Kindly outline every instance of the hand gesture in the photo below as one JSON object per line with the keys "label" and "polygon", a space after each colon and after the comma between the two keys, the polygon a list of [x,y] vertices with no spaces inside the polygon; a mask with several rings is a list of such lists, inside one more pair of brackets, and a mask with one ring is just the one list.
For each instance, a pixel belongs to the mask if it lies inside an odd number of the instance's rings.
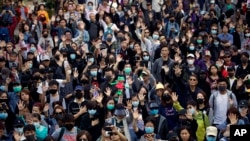
{"label": "hand gesture", "polygon": [[21,32],[19,32],[19,39],[22,41],[24,38],[24,34]]}
{"label": "hand gesture", "polygon": [[57,43],[59,39],[58,40],[58,36],[54,36],[54,41]]}
{"label": "hand gesture", "polygon": [[73,76],[75,79],[78,78],[79,74],[77,69],[75,69],[73,73]]}
{"label": "hand gesture", "polygon": [[53,22],[54,24],[55,20],[55,16],[53,15],[51,18],[51,22]]}
{"label": "hand gesture", "polygon": [[43,110],[44,112],[48,112],[49,110],[49,103],[46,103],[44,106]]}
{"label": "hand gesture", "polygon": [[96,98],[96,100],[98,103],[102,103],[103,98],[103,94],[100,93]]}
{"label": "hand gesture", "polygon": [[20,111],[24,110],[25,106],[23,101],[19,100],[18,104],[17,104],[19,111]]}
{"label": "hand gesture", "polygon": [[144,102],[145,100],[146,95],[142,94],[138,94],[139,100],[140,102]]}
{"label": "hand gesture", "polygon": [[174,57],[174,61],[180,63],[182,62],[180,61],[182,61],[180,56],[177,52]]}
{"label": "hand gesture", "polygon": [[127,100],[127,104],[126,108],[129,110],[133,109],[132,108],[132,101],[131,100]]}
{"label": "hand gesture", "polygon": [[84,107],[80,107],[79,112],[81,114],[83,114],[87,112],[87,109],[86,104]]}
{"label": "hand gesture", "polygon": [[15,140],[16,141],[20,141],[21,140],[21,136],[18,132],[14,131],[13,136]]}
{"label": "hand gesture", "polygon": [[99,119],[96,119],[91,121],[91,126],[95,126],[95,125],[99,124]]}
{"label": "hand gesture", "polygon": [[138,120],[139,116],[139,114],[138,110],[134,110],[136,111],[133,111],[133,118],[134,120]]}
{"label": "hand gesture", "polygon": [[234,103],[233,99],[231,98],[228,99],[230,105],[233,105]]}
{"label": "hand gesture", "polygon": [[48,88],[45,84],[45,82],[43,82],[42,85],[42,89],[43,93],[46,93],[48,89]]}
{"label": "hand gesture", "polygon": [[141,29],[144,30],[147,28],[145,24],[146,23],[141,23]]}
{"label": "hand gesture", "polygon": [[141,22],[139,20],[136,24],[136,27],[139,28],[141,27]]}
{"label": "hand gesture", "polygon": [[200,58],[200,54],[197,50],[195,53],[195,56],[198,60]]}
{"label": "hand gesture", "polygon": [[129,77],[128,76],[127,81],[130,86],[133,84],[133,81],[131,77]]}
{"label": "hand gesture", "polygon": [[116,56],[116,60],[117,62],[121,62],[123,58],[122,58],[120,54]]}
{"label": "hand gesture", "polygon": [[107,87],[105,92],[104,92],[108,98],[111,94],[111,88],[109,87]]}
{"label": "hand gesture", "polygon": [[176,92],[172,92],[172,94],[170,95],[173,101],[173,102],[177,102],[178,100],[178,94],[177,96]]}
{"label": "hand gesture", "polygon": [[66,39],[65,35],[63,35],[62,34],[61,39],[64,43],[66,40]]}
{"label": "hand gesture", "polygon": [[169,67],[165,65],[161,67],[163,68],[161,69],[164,69],[166,75],[169,71]]}
{"label": "hand gesture", "polygon": [[238,120],[237,115],[232,113],[229,113],[228,117],[230,121],[231,124],[236,124]]}

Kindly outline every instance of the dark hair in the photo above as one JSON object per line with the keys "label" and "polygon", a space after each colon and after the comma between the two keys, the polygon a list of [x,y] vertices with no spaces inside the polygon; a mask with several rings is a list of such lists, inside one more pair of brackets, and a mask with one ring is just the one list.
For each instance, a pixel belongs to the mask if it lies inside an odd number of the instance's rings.
{"label": "dark hair", "polygon": [[220,77],[217,81],[217,83],[224,82],[226,82],[228,85],[228,80],[226,78]]}
{"label": "dark hair", "polygon": [[79,132],[76,137],[77,141],[82,141],[80,140],[81,136],[85,135],[86,136],[88,141],[92,141],[92,137],[90,133],[88,131],[84,130],[83,130]]}
{"label": "dark hair", "polygon": [[184,125],[180,127],[178,131],[178,135],[181,141],[181,136],[180,135],[182,130],[187,130],[189,132],[190,136],[189,140],[187,141],[193,141],[194,139],[194,135],[190,127],[185,125]]}
{"label": "dark hair", "polygon": [[193,100],[188,100],[186,105],[188,105],[197,106],[197,102]]}
{"label": "dark hair", "polygon": [[51,86],[56,85],[58,88],[59,84],[56,80],[52,80],[49,82],[49,86]]}
{"label": "dark hair", "polygon": [[30,131],[35,131],[35,126],[32,124],[29,124],[25,125],[25,126],[23,130],[23,132]]}
{"label": "dark hair", "polygon": [[249,54],[246,52],[242,52],[240,56],[242,57],[243,56],[247,56],[245,57],[249,58]]}
{"label": "dark hair", "polygon": [[41,103],[39,102],[35,102],[37,103],[34,103],[33,107],[38,107],[41,112],[43,109],[43,107]]}
{"label": "dark hair", "polygon": [[32,116],[33,117],[37,118],[40,122],[41,121],[41,117],[40,114],[36,113],[33,113]]}
{"label": "dark hair", "polygon": [[97,103],[94,101],[88,101],[87,104],[87,109],[97,108]]}
{"label": "dark hair", "polygon": [[75,120],[73,115],[69,113],[66,113],[63,118],[63,122],[74,122]]}
{"label": "dark hair", "polygon": [[[227,117],[228,115],[231,114],[236,114],[236,118],[239,119],[241,116],[238,109],[237,108],[232,106],[233,107],[231,107],[227,110]],[[227,118],[226,122],[227,120],[227,123],[230,123],[230,121],[228,117]]]}
{"label": "dark hair", "polygon": [[106,67],[105,72],[107,72],[111,71],[113,75],[115,72],[113,68],[107,68]]}
{"label": "dark hair", "polygon": [[150,116],[146,117],[146,118],[144,122],[144,125],[149,122],[153,123],[155,126],[155,118],[153,116]]}
{"label": "dark hair", "polygon": [[170,49],[169,48],[169,45],[165,43],[161,43],[160,46],[161,49],[166,48]]}

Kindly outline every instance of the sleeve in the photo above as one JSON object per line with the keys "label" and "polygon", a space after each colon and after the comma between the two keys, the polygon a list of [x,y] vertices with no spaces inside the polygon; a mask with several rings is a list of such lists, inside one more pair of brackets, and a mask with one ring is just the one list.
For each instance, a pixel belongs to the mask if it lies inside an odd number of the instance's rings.
{"label": "sleeve", "polygon": [[59,134],[60,134],[61,128],[60,128],[58,129],[57,129],[52,133],[52,137],[56,140],[58,140]]}
{"label": "sleeve", "polygon": [[60,79],[56,79],[56,80],[59,84],[59,87],[65,87],[65,85],[63,83],[64,80]]}
{"label": "sleeve", "polygon": [[176,110],[178,112],[183,109],[184,109],[180,104],[178,101],[176,102],[175,103],[174,101],[173,106]]}

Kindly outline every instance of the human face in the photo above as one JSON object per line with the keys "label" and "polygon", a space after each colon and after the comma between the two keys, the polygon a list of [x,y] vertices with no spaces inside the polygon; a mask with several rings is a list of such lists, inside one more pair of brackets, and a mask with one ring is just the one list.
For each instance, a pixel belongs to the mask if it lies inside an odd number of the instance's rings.
{"label": "human face", "polygon": [[183,129],[180,133],[180,138],[181,136],[182,141],[188,141],[190,137],[190,134],[187,129]]}
{"label": "human face", "polygon": [[197,95],[197,99],[204,99],[204,98],[203,94],[199,93]]}
{"label": "human face", "polygon": [[161,53],[162,57],[168,57],[169,53],[169,49],[166,47],[165,47],[161,49]]}
{"label": "human face", "polygon": [[218,70],[215,66],[212,66],[210,71],[212,75],[213,74],[217,74]]}
{"label": "human face", "polygon": [[8,97],[6,93],[2,93],[2,96],[1,94],[0,99],[8,99]]}
{"label": "human face", "polygon": [[85,134],[83,135],[78,139],[81,141],[88,141],[87,137]]}
{"label": "human face", "polygon": [[190,86],[196,86],[198,82],[196,78],[197,77],[192,76],[188,79],[190,80],[188,81]]}
{"label": "human face", "polygon": [[30,101],[29,100],[29,95],[27,93],[21,92],[21,99],[26,102]]}
{"label": "human face", "polygon": [[39,108],[40,107],[33,106],[32,111],[32,113],[36,113],[40,114],[41,112]]}

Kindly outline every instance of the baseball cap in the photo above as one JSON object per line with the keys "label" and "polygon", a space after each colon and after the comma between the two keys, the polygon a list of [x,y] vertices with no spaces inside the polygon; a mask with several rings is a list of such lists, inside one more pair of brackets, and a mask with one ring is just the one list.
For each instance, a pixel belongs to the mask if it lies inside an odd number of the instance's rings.
{"label": "baseball cap", "polygon": [[211,56],[211,52],[208,50],[205,51],[205,56]]}
{"label": "baseball cap", "polygon": [[206,128],[206,135],[209,136],[215,136],[216,137],[218,132],[217,128],[213,126],[210,126]]}
{"label": "baseball cap", "polygon": [[239,107],[248,107],[248,101],[246,100],[241,100],[239,103]]}
{"label": "baseball cap", "polygon": [[83,87],[80,85],[79,85],[75,87],[75,91],[79,90],[82,91],[83,91]]}
{"label": "baseball cap", "polygon": [[186,56],[189,57],[195,58],[194,54],[190,53]]}
{"label": "baseball cap", "polygon": [[41,57],[41,61],[50,60],[50,57],[47,55],[42,55]]}
{"label": "baseball cap", "polygon": [[119,116],[126,116],[126,112],[124,106],[120,105],[121,106],[117,106],[114,112],[114,115]]}
{"label": "baseball cap", "polygon": [[156,83],[156,89],[155,87],[156,90],[160,89],[164,89],[164,85],[162,83],[158,83],[157,85]]}
{"label": "baseball cap", "polygon": [[142,71],[142,74],[147,76],[148,74],[146,71]]}
{"label": "baseball cap", "polygon": [[154,102],[150,102],[152,103],[149,103],[149,107],[150,109],[154,108],[158,108],[159,107],[158,103]]}
{"label": "baseball cap", "polygon": [[25,123],[24,122],[21,118],[16,118],[16,121],[15,119],[13,126],[14,124],[14,128],[15,127],[21,126],[24,127]]}

